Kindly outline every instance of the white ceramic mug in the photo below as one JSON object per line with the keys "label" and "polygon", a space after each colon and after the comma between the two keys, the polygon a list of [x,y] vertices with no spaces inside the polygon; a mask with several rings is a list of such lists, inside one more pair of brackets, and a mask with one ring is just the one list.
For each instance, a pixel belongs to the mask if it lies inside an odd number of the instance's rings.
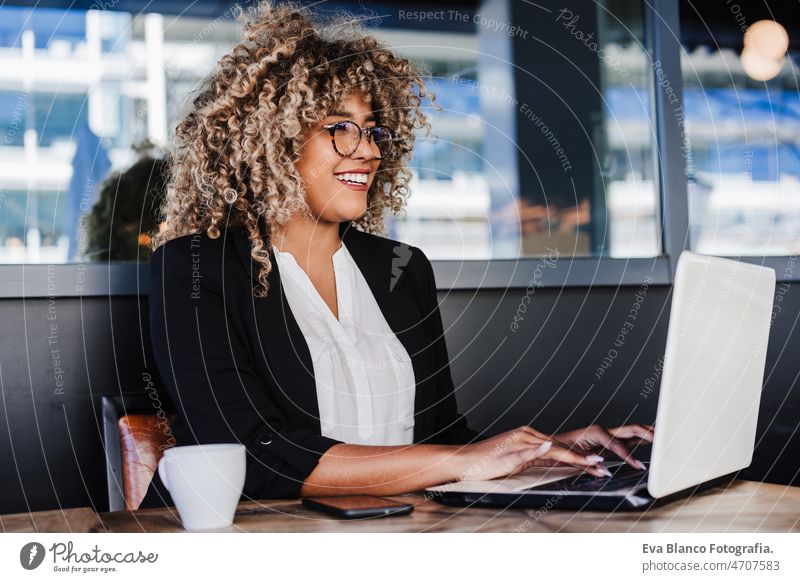
{"label": "white ceramic mug", "polygon": [[199,531],[221,529],[231,525],[244,486],[246,467],[246,450],[243,444],[211,444],[173,447],[166,450],[158,465],[159,476],[171,495],[185,529],[191,531]]}

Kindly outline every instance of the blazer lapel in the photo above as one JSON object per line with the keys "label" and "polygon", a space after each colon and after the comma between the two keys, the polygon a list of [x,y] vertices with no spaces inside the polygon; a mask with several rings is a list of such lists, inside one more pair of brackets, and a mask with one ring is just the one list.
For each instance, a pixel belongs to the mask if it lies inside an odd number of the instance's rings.
{"label": "blazer lapel", "polygon": [[[270,247],[270,257],[272,268],[268,276],[269,290],[266,298],[258,299],[250,295],[257,325],[257,331],[265,359],[278,391],[288,405],[295,408],[304,415],[305,425],[319,427],[319,412],[313,368],[313,364],[308,346],[289,305],[280,281],[280,273],[274,252]],[[250,253],[251,245],[244,229],[233,229],[233,241],[237,252],[251,275],[251,283],[256,284],[259,264],[252,260]]]}

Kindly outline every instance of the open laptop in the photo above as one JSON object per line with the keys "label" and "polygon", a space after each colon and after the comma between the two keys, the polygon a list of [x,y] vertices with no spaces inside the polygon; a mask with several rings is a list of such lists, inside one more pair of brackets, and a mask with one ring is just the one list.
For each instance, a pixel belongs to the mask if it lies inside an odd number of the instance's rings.
{"label": "open laptop", "polygon": [[535,468],[511,477],[486,481],[463,481],[427,488],[428,496],[445,504],[595,510],[644,509],[656,503],[668,501],[723,482],[751,463],[752,458],[776,281],[774,269],[684,251],[679,258],[674,284],[667,340],[651,458],[646,470],[635,469],[626,464],[609,465],[612,477],[596,477],[572,468]]}

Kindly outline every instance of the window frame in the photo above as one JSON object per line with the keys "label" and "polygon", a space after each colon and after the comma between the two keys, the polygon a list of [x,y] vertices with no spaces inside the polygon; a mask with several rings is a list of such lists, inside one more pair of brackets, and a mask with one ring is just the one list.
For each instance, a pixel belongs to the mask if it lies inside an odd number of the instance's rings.
{"label": "window frame", "polygon": [[[680,252],[689,248],[688,190],[684,161],[681,153],[682,137],[680,128],[666,105],[667,93],[656,81],[656,73],[652,63],[658,61],[678,99],[677,103],[683,107],[679,0],[642,0],[645,23],[645,39],[650,53],[651,65],[650,86],[651,110],[656,127],[655,146],[656,171],[661,218],[662,256],[650,258],[565,257],[535,271],[542,261],[541,256],[515,259],[460,260],[432,260],[438,288],[449,290],[501,289],[524,289],[531,284],[532,273],[537,272],[535,283],[539,288],[640,286],[647,277],[652,285],[672,285]],[[47,264],[0,265],[0,298],[141,296],[148,294],[150,278],[149,263],[138,262]],[[795,268],[798,256],[737,257],[742,262],[767,266],[775,269],[778,283],[800,282],[800,266]]]}

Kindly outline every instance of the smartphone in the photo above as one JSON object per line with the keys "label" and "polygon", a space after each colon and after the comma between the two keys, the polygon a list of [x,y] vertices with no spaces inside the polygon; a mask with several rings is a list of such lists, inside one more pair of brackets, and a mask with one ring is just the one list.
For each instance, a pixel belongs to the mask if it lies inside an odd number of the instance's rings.
{"label": "smartphone", "polygon": [[412,504],[399,503],[389,499],[366,495],[351,495],[346,496],[303,498],[301,503],[310,508],[342,518],[366,518],[397,515],[406,515],[412,512],[413,508]]}

